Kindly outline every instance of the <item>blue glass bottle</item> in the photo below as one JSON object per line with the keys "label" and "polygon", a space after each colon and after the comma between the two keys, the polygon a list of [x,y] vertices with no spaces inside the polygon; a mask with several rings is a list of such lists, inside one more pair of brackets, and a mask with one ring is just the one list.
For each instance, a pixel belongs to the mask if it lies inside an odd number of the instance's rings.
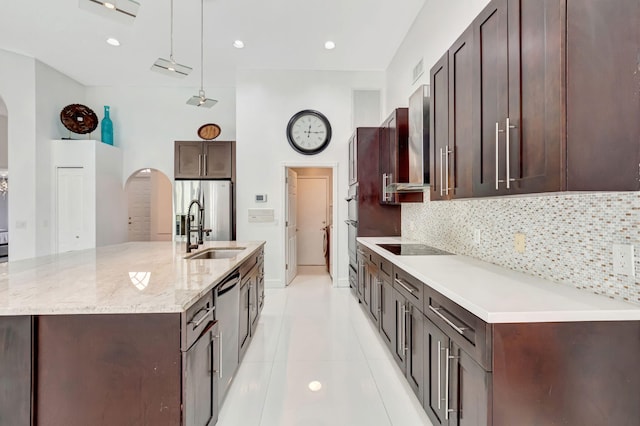
{"label": "blue glass bottle", "polygon": [[113,146],[113,124],[110,118],[110,106],[104,106],[104,117],[101,123],[101,138],[102,142]]}

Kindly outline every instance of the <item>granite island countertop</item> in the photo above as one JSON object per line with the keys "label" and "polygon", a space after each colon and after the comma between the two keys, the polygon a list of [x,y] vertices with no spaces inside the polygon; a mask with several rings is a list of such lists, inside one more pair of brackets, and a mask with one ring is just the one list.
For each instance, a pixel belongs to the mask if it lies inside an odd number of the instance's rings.
{"label": "granite island countertop", "polygon": [[377,254],[390,261],[430,287],[458,304],[486,322],[493,323],[595,321],[603,321],[640,320],[640,305],[614,300],[604,296],[591,293],[566,284],[559,284],[519,272],[514,271],[467,256],[455,255],[416,256],[395,255],[376,245],[387,243],[417,243],[409,239],[398,237],[360,237],[356,240]]}
{"label": "granite island countertop", "polygon": [[263,241],[241,242],[210,241],[205,243],[191,253],[213,247],[245,247],[237,256],[225,259],[197,260],[187,260],[184,242],[132,242],[5,263],[0,266],[0,315],[110,314],[129,313],[175,313],[184,311],[264,245]]}

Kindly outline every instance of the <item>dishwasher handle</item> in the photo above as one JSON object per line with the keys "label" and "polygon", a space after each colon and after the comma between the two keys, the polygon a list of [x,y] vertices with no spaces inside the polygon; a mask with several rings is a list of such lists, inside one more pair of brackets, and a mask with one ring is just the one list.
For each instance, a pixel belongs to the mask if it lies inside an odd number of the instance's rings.
{"label": "dishwasher handle", "polygon": [[236,271],[229,276],[221,283],[217,286],[216,291],[216,296],[221,296],[230,291],[240,282],[240,275],[239,271]]}

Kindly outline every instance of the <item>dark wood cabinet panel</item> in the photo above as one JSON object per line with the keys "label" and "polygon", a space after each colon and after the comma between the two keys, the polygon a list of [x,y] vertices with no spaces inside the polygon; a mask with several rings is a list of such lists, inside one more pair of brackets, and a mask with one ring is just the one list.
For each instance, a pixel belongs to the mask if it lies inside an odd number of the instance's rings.
{"label": "dark wood cabinet panel", "polygon": [[567,0],[567,153],[568,163],[567,190],[640,190],[640,2],[633,0],[604,1],[600,0]]}
{"label": "dark wood cabinet panel", "polygon": [[369,263],[367,273],[369,284],[370,298],[369,311],[369,315],[378,328],[380,324],[379,317],[381,308],[380,307],[380,288],[381,284],[379,278],[379,271],[377,267],[374,263]]}
{"label": "dark wood cabinet panel", "polygon": [[31,316],[8,316],[0,318],[0,425],[23,426],[31,426],[32,416],[31,401],[32,379],[32,339],[33,333]]}
{"label": "dark wood cabinet panel", "polygon": [[184,412],[184,426],[205,426],[214,425],[218,418],[218,406],[217,402],[218,388],[217,372],[220,360],[213,360],[219,352],[220,341],[219,337],[218,322],[212,322],[205,330],[202,335],[184,355],[184,372],[185,380],[183,404]]}
{"label": "dark wood cabinet panel", "polygon": [[232,179],[232,147],[233,149],[232,143],[224,141],[217,142],[209,141],[203,143],[203,169],[205,178],[216,179]]}
{"label": "dark wood cabinet panel", "polygon": [[425,347],[424,351],[425,359],[425,388],[423,398],[423,406],[433,425],[440,425],[447,424],[447,420],[445,414],[445,392],[447,391],[445,362],[447,362],[446,355],[446,350],[449,346],[449,337],[431,322],[427,319],[424,326],[424,338],[423,343]]}
{"label": "dark wood cabinet panel", "polygon": [[119,315],[69,315],[41,316],[37,318],[37,367],[38,375],[34,394],[36,422],[39,426],[79,425],[160,425],[175,426],[181,423],[181,383],[180,314],[155,314],[133,315],[123,314]]}
{"label": "dark wood cabinet panel", "polygon": [[409,384],[419,401],[423,401],[424,385],[424,370],[425,356],[423,338],[424,340],[424,316],[422,312],[411,304],[409,307],[407,327],[407,339],[408,341],[406,374]]}
{"label": "dark wood cabinet panel", "polygon": [[431,169],[430,196],[431,200],[439,200],[448,199],[446,193],[445,184],[446,180],[444,158],[449,142],[449,72],[448,68],[449,62],[449,51],[432,67],[430,74],[431,104],[430,124],[431,134],[431,142],[430,165]]}
{"label": "dark wood cabinet panel", "polygon": [[396,362],[404,374],[406,374],[406,348],[407,343],[406,334],[407,310],[406,306],[407,302],[405,297],[394,288],[393,295],[394,300],[393,307],[395,331],[394,330],[395,339],[393,347],[393,355]]}
{"label": "dark wood cabinet panel", "polygon": [[380,333],[384,341],[390,350],[392,349],[395,342],[395,325],[394,306],[393,287],[390,279],[382,276],[380,278],[380,308],[381,310],[379,319],[380,327]]}
{"label": "dark wood cabinet panel", "polygon": [[174,174],[176,179],[228,179],[235,180],[235,141],[176,141],[174,147]]}
{"label": "dark wood cabinet panel", "polygon": [[251,302],[250,298],[251,294],[250,290],[251,280],[243,277],[239,292],[240,292],[239,307],[239,337],[238,346],[239,358],[241,361],[247,349],[251,335],[251,311],[250,306]]}
{"label": "dark wood cabinet panel", "polygon": [[493,393],[493,424],[497,426],[519,425],[526,426],[558,424],[575,425],[611,425],[628,426],[637,425],[640,418],[640,402],[638,394],[640,387],[640,371],[637,367],[640,350],[640,321],[618,322],[547,323],[521,324],[494,324]]}
{"label": "dark wood cabinet panel", "polygon": [[450,414],[449,425],[462,426],[487,426],[492,424],[490,399],[491,395],[491,373],[486,371],[469,355],[457,345],[452,344],[451,370],[450,409],[452,410]]}

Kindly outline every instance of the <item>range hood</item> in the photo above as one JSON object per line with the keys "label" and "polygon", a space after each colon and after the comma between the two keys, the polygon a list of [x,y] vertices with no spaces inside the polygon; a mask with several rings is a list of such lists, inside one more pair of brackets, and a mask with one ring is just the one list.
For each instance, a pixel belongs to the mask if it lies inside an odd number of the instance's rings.
{"label": "range hood", "polygon": [[[430,164],[429,160],[430,142],[430,133],[429,129],[430,117],[430,85],[422,85],[413,93],[409,99],[409,125],[408,150],[398,152],[399,156],[408,156],[408,174],[409,178],[408,182],[393,182],[386,187],[387,191],[396,193],[413,192],[428,192],[430,181]],[[400,160],[400,165],[404,162]]]}

